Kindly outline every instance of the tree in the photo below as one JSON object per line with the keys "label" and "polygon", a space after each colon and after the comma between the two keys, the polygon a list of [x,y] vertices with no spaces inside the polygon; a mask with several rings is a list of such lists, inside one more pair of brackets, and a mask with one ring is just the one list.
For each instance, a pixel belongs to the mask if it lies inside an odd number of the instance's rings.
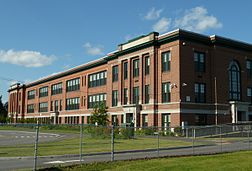
{"label": "tree", "polygon": [[6,123],[7,119],[8,111],[8,103],[3,104],[2,100],[2,96],[0,96],[0,123]]}
{"label": "tree", "polygon": [[97,104],[94,106],[91,118],[91,123],[93,124],[97,123],[99,125],[105,126],[107,125],[109,120],[108,119],[108,115],[107,113],[108,109],[107,111],[108,107],[104,104],[106,103],[100,103],[100,105]]}

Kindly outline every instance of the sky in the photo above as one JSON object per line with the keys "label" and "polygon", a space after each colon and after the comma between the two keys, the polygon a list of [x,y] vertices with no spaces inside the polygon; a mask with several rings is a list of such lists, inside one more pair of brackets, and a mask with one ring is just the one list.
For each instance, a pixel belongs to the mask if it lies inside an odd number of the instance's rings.
{"label": "sky", "polygon": [[252,15],[252,1],[248,0],[237,1],[201,0],[178,0],[174,1],[170,0],[129,0],[125,1],[115,0],[0,0],[0,93],[3,97],[3,101],[8,101],[8,95],[7,91],[10,85],[18,81],[25,83],[59,72],[69,69],[104,56],[110,52],[116,50],[118,44],[124,43],[133,38],[156,31],[161,34],[179,28],[208,35],[218,35],[246,42],[252,44],[252,23],[250,18]]}

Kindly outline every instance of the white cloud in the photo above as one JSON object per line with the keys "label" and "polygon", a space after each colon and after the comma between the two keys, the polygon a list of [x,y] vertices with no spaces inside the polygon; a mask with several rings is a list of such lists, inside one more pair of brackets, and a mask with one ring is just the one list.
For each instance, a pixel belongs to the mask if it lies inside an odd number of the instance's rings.
{"label": "white cloud", "polygon": [[211,15],[209,15],[207,9],[203,7],[196,7],[186,11],[185,12],[184,16],[175,20],[174,27],[182,28],[191,31],[200,32],[204,32],[205,30],[212,29],[222,28],[223,25],[222,24],[217,18]]}
{"label": "white cloud", "polygon": [[96,47],[92,45],[88,42],[83,45],[83,46],[85,49],[87,54],[92,55],[103,55],[104,54],[103,51],[103,47],[101,46],[96,46]]}
{"label": "white cloud", "polygon": [[54,56],[48,56],[44,55],[39,52],[33,51],[15,51],[11,49],[11,50],[6,51],[4,50],[0,50],[0,62],[4,63],[8,63],[22,66],[29,67],[40,67],[52,64],[52,62],[57,58]]}
{"label": "white cloud", "polygon": [[147,14],[146,14],[144,18],[147,20],[154,20],[159,18],[161,13],[163,10],[161,9],[155,10],[157,9],[153,8],[149,10]]}
{"label": "white cloud", "polygon": [[158,22],[154,24],[152,28],[153,28],[153,30],[157,32],[162,32],[160,33],[165,32],[168,30],[168,29],[171,23],[171,19],[165,18],[161,18]]}

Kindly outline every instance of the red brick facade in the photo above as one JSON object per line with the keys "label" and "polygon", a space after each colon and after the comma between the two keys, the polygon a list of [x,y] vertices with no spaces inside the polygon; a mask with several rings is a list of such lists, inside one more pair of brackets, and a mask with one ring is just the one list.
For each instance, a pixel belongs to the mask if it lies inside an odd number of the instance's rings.
{"label": "red brick facade", "polygon": [[[88,108],[89,100],[93,101],[92,95],[95,95],[94,99],[105,99],[97,94],[106,94],[106,104],[109,108],[110,122],[113,116],[118,124],[134,122],[135,126],[164,126],[164,124],[170,124],[170,126],[193,125],[224,123],[242,121],[246,121],[251,119],[251,98],[246,89],[252,87],[252,79],[248,78],[248,61],[252,59],[252,45],[216,36],[205,36],[182,30],[175,30],[175,31],[159,36],[156,32],[133,40],[119,46],[117,51],[111,53],[104,57],[93,62],[76,67],[64,72],[51,76],[23,85],[18,84],[10,87],[9,92],[9,116],[14,118],[14,122],[19,122],[23,118],[47,118],[52,119],[54,123],[88,123],[93,108]],[[230,98],[230,67],[232,62],[238,65],[239,83],[239,88],[233,87],[236,91],[231,93],[235,98],[237,89],[240,99]],[[106,70],[106,85],[90,87],[89,75]],[[67,81],[75,78],[79,78],[79,89],[75,91],[67,91]],[[68,110],[67,105],[67,99],[79,98],[78,110]],[[62,92],[58,94],[52,95],[52,84],[62,83]],[[39,89],[48,85],[48,95],[44,97],[39,97]],[[118,65],[118,81],[113,81],[113,67]],[[112,92],[117,90],[117,105],[112,107]],[[169,83],[168,101],[164,102],[165,83]],[[39,112],[39,103],[47,103],[47,112]],[[28,99],[28,92],[35,89],[35,95],[34,99]],[[133,104],[134,98],[134,91],[138,92],[138,104]],[[128,102],[124,101],[124,89],[128,89]],[[202,65],[205,71],[195,71],[196,65]],[[124,65],[127,61],[127,79],[125,79]],[[105,75],[98,75],[91,79],[97,80],[105,77]],[[168,59],[167,65],[169,69],[165,72],[163,68],[164,63]],[[146,95],[145,85],[149,85],[149,96]],[[34,110],[28,112],[28,106],[34,106]],[[167,59],[163,59],[165,53],[171,55]],[[148,64],[149,64],[149,74],[145,71]],[[55,111],[56,102],[59,108]],[[134,78],[134,72],[139,73]],[[150,63],[146,62],[148,56]],[[199,84],[199,90],[195,89]],[[203,54],[204,59],[200,59]],[[138,63],[134,61],[139,59]],[[201,100],[197,102],[197,98]],[[62,105],[59,104],[61,100]]]}

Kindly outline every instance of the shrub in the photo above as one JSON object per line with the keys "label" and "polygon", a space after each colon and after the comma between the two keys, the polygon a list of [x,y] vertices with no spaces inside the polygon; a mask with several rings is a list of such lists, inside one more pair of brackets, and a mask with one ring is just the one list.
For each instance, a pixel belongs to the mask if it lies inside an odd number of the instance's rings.
{"label": "shrub", "polygon": [[111,129],[108,127],[101,127],[89,126],[85,128],[85,133],[94,138],[107,138],[111,137]]}
{"label": "shrub", "polygon": [[119,133],[119,137],[118,135],[117,137],[125,139],[130,139],[134,138],[134,128],[132,127],[128,127],[126,128],[121,128]]}

